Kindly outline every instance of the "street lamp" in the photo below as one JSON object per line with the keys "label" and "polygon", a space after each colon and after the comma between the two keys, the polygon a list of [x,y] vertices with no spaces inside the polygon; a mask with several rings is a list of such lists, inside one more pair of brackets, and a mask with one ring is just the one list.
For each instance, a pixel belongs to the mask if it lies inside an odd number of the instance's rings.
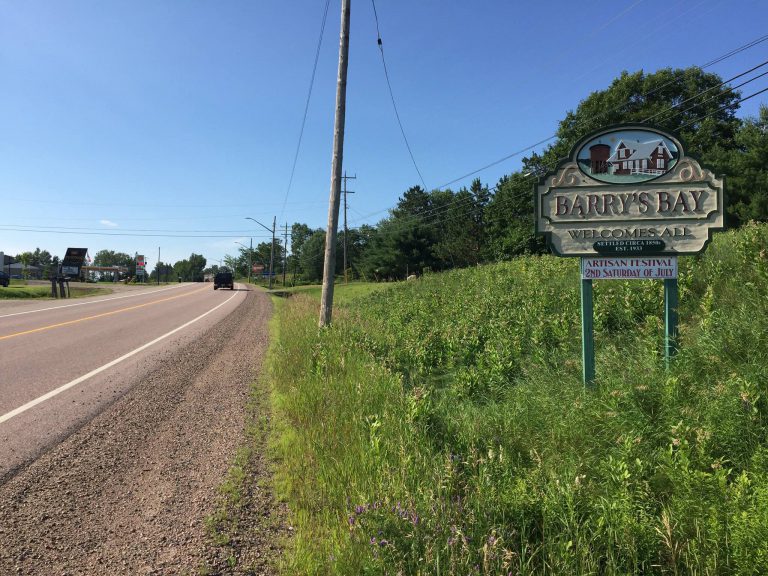
{"label": "street lamp", "polygon": [[270,260],[269,277],[269,289],[271,290],[273,286],[273,275],[274,255],[275,239],[276,217],[273,218],[273,225],[271,229],[265,225],[250,217],[246,217],[244,218],[253,221],[272,233],[272,239]]}
{"label": "street lamp", "polygon": [[248,265],[248,282],[250,285],[251,281],[252,261],[252,237],[250,240],[250,249],[243,244],[237,241],[234,242],[237,244],[248,250],[249,259],[248,260],[249,264]]}

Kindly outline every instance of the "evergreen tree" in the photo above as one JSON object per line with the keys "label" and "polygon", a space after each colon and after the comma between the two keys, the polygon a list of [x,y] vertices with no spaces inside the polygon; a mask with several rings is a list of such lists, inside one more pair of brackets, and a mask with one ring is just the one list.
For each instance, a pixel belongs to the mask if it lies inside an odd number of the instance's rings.
{"label": "evergreen tree", "polygon": [[745,121],[735,136],[735,147],[729,150],[719,146],[712,150],[704,159],[712,168],[717,176],[725,176],[725,191],[727,211],[725,224],[729,227],[736,227],[750,220],[768,221],[768,106],[762,104],[757,118],[750,118]]}

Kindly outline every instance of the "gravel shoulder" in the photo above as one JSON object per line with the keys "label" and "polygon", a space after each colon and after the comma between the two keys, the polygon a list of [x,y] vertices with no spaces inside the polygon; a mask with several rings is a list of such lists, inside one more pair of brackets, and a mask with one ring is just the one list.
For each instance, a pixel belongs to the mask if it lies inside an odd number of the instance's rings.
{"label": "gravel shoulder", "polygon": [[[269,574],[271,562],[279,554],[278,539],[286,531],[279,509],[270,495],[267,465],[263,450],[268,425],[246,429],[247,417],[267,424],[270,413],[266,391],[251,391],[251,384],[258,379],[268,343],[267,324],[272,308],[268,297],[264,292],[250,291],[238,309],[194,342],[182,345],[159,360],[158,369],[138,380],[132,390],[61,443],[0,485],[0,574],[51,575]],[[227,548],[226,555],[213,541],[205,521],[221,507],[222,497],[219,489],[239,449],[255,441],[244,465],[249,477],[238,513],[238,537],[244,549]],[[235,568],[229,567],[234,557],[240,560]]]}

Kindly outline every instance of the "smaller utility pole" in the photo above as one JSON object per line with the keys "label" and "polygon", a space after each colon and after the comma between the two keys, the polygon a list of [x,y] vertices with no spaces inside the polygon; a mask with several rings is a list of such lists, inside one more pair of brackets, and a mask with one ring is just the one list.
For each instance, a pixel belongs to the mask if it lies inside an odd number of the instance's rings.
{"label": "smaller utility pole", "polygon": [[272,236],[271,252],[270,261],[270,268],[269,289],[271,290],[273,287],[274,263],[275,238],[276,218],[277,216],[273,217]]}
{"label": "smaller utility pole", "polygon": [[284,229],[284,239],[285,243],[284,246],[283,273],[282,277],[283,285],[284,289],[286,285],[286,274],[287,258],[288,236],[288,224],[286,221]]}
{"label": "smaller utility pole", "polygon": [[347,219],[347,194],[352,194],[356,192],[347,189],[347,179],[356,179],[356,175],[351,177],[347,176],[345,171],[342,177],[344,181],[343,193],[344,195],[344,230],[343,253],[343,267],[345,284],[348,284],[347,259],[347,238],[348,234]]}
{"label": "smaller utility pole", "polygon": [[252,262],[252,237],[250,238],[249,259],[248,280],[249,285],[251,284]]}
{"label": "smaller utility pole", "polygon": [[158,287],[160,283],[160,266],[161,262],[160,253],[161,247],[158,247],[158,253],[157,272],[157,283]]}

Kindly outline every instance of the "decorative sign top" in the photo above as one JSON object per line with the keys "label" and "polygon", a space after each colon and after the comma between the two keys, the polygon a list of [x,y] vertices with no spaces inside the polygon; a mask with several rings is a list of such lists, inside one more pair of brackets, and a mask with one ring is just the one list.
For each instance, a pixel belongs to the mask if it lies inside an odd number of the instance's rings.
{"label": "decorative sign top", "polygon": [[72,266],[82,266],[85,261],[87,255],[88,249],[86,248],[73,248],[69,247],[71,248],[67,248],[62,264]]}
{"label": "decorative sign top", "polygon": [[711,238],[712,232],[723,228],[724,218],[723,182],[708,170],[702,168],[695,159],[685,156],[682,144],[673,136],[644,125],[625,125],[601,130],[582,139],[574,148],[569,159],[561,163],[556,173],[545,176],[536,186],[536,232],[545,235],[553,252],[561,256],[578,256],[644,254],[691,254],[701,252]]}

